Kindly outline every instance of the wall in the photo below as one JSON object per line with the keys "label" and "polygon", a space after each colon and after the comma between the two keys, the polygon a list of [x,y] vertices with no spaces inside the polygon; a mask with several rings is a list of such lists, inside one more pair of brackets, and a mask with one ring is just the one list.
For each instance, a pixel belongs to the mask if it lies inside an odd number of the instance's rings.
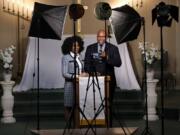
{"label": "wall", "polygon": [[[28,33],[31,21],[27,21],[20,18],[18,21],[18,17],[3,11],[3,9],[1,8],[0,11],[0,19],[1,17],[0,26],[0,41],[1,41],[0,45],[0,49],[4,49],[4,48],[9,46],[12,44],[16,46],[17,48],[14,58],[14,76],[15,78],[18,74],[19,75],[21,76],[23,72],[24,64],[26,57],[26,50],[28,42]],[[68,4],[72,2],[71,0],[65,0],[67,1],[61,0],[41,0],[37,1],[37,0],[35,1],[38,2],[55,5],[70,5]],[[69,18],[69,16],[68,15],[66,21],[65,25],[65,29],[64,33],[72,33],[72,22]],[[35,0],[25,0],[26,3],[33,7],[33,4]],[[0,7],[1,7],[2,7],[2,1],[1,0]],[[19,39],[18,36],[18,31],[19,33]],[[19,52],[17,51],[20,50]],[[19,27],[18,25],[19,23]],[[19,50],[18,48],[19,46]]]}
{"label": "wall", "polygon": [[[179,54],[180,48],[180,37],[179,39],[180,31],[180,23],[177,23],[176,28],[176,48],[175,53],[176,51],[176,55],[173,56],[176,58],[176,65],[175,63],[176,69],[176,74],[177,82],[178,86],[176,87],[180,88],[179,84],[180,86],[180,52]],[[180,1],[177,1],[177,6],[179,6],[180,8]],[[179,20],[180,18],[180,13],[179,15]]]}
{"label": "wall", "polygon": [[[179,33],[180,33],[179,28],[179,23],[176,27],[176,23],[173,21],[172,27],[168,28],[167,27],[163,28],[164,45],[164,49],[168,50],[169,59],[169,63],[168,67],[171,72],[177,73],[177,78],[180,74],[180,71],[178,67],[180,66],[179,61],[180,56],[178,52],[179,48],[180,41],[178,37]],[[0,48],[4,48],[12,44],[17,46],[18,42],[17,37],[18,37],[17,32],[18,34],[17,23],[17,17],[9,14],[5,12],[4,13],[1,7],[0,12],[0,19],[1,17],[0,26]],[[143,7],[136,9],[141,16],[145,18],[145,27],[146,31],[145,33],[146,37],[146,41],[153,42],[155,45],[160,46],[160,28],[158,27],[156,22],[152,26],[151,11],[161,0],[144,0]],[[95,34],[99,28],[104,28],[104,22],[96,19],[95,15],[93,13],[97,2],[100,2],[100,0],[82,0],[82,4],[88,6],[88,9],[84,11],[86,12],[81,20],[82,27],[81,28],[82,30],[80,34],[83,36],[83,34]],[[129,42],[129,47],[134,65],[134,68],[137,76],[141,81],[143,68],[142,66],[140,50],[138,48],[138,42],[143,40],[143,34],[142,29],[137,39],[133,41]],[[26,52],[28,32],[29,31],[30,21],[25,21],[21,19],[20,20],[20,64],[20,70],[22,75],[24,62],[26,57]],[[73,0],[40,0],[36,1],[48,4],[59,5],[70,5]],[[72,34],[73,30],[72,26],[73,26],[72,20],[70,20],[67,13],[67,17],[65,25],[64,34]],[[109,2],[112,7],[119,6],[121,3],[121,1],[113,0],[104,0],[105,2]],[[18,55],[17,52],[15,56],[14,71],[14,76],[17,76],[18,67],[17,63],[18,59]],[[167,4],[171,4],[175,5],[177,0],[164,0]],[[34,0],[25,0],[25,2],[28,2],[33,5]],[[2,8],[2,1],[0,5]]]}

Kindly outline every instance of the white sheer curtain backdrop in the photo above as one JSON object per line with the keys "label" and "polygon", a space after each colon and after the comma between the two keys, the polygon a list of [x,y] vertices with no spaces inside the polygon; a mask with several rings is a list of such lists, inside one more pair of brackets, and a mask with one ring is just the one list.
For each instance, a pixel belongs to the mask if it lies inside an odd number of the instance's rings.
{"label": "white sheer curtain backdrop", "polygon": [[[61,68],[61,59],[62,57],[61,46],[65,38],[72,35],[63,35],[62,40],[42,39],[40,38],[39,42],[40,50],[40,71],[39,73],[40,77],[39,84],[40,88],[48,89],[63,88],[64,86],[64,78],[62,77]],[[33,88],[37,88],[37,38],[31,37],[29,37],[25,66],[21,82],[14,87],[13,91],[20,92],[29,90]],[[122,61],[122,64],[120,68],[115,68],[117,82],[117,86],[121,88],[122,89],[131,90],[133,89],[140,90],[140,87],[135,76],[130,59],[129,54],[126,43],[120,44],[122,45],[117,45],[115,38],[111,38],[110,42],[118,46]],[[83,52],[82,51],[83,58],[86,48],[86,46],[92,43],[96,42],[96,35],[84,35],[83,38],[85,42],[84,46],[85,48]],[[35,74],[34,78],[33,74]]]}

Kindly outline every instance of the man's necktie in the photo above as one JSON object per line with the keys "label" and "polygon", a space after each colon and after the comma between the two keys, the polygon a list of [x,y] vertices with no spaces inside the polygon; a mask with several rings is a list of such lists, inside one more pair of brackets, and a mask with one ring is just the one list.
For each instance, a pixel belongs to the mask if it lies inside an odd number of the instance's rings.
{"label": "man's necktie", "polygon": [[103,53],[102,52],[102,45],[100,45],[99,54]]}

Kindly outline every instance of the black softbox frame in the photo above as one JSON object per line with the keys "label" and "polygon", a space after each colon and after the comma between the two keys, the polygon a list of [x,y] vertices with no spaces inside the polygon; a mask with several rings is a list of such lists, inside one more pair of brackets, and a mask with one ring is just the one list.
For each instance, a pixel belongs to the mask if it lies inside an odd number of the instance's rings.
{"label": "black softbox frame", "polygon": [[142,22],[142,18],[133,8],[128,5],[126,5],[112,9],[112,14],[110,18],[110,22],[112,26],[113,31],[116,39],[117,43],[120,44],[124,42],[131,41],[135,39],[136,39],[139,34],[141,27]]}
{"label": "black softbox frame", "polygon": [[63,32],[64,26],[64,22],[66,15],[67,10],[67,6],[58,6],[48,5],[40,3],[35,2],[33,15],[29,32],[29,36],[36,37],[40,38],[53,39],[61,40],[61,37]]}

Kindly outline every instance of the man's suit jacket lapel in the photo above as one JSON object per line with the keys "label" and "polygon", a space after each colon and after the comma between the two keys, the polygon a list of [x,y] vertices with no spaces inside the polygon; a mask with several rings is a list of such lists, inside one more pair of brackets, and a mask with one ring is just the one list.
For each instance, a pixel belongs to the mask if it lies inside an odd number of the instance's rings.
{"label": "man's suit jacket lapel", "polygon": [[108,52],[109,46],[107,42],[106,43],[105,48],[105,52]]}
{"label": "man's suit jacket lapel", "polygon": [[95,43],[94,45],[93,52],[98,52],[98,43]]}

